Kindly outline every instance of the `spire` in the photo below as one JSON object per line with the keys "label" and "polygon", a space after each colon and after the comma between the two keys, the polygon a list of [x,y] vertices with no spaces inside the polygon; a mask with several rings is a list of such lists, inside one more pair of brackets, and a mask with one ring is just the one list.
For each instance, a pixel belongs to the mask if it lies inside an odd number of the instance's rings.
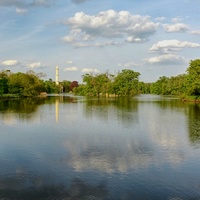
{"label": "spire", "polygon": [[56,66],[56,74],[55,79],[56,85],[59,85],[59,68],[60,67]]}

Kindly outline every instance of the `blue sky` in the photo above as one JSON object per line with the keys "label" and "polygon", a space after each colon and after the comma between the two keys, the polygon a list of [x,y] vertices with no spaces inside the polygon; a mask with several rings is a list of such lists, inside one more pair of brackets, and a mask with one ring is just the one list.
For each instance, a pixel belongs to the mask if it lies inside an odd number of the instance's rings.
{"label": "blue sky", "polygon": [[190,61],[199,58],[200,46],[200,0],[139,0],[125,0],[121,1],[117,0],[0,0],[0,70],[5,70],[9,69],[13,72],[33,70],[36,72],[42,72],[46,74],[46,79],[51,78],[55,81],[55,68],[58,64],[60,73],[60,81],[65,80],[72,80],[82,81],[81,76],[86,73],[103,73],[107,71],[114,74],[123,69],[131,69],[141,73],[140,80],[146,82],[156,81],[159,77],[164,76],[169,77],[184,73],[188,67]]}

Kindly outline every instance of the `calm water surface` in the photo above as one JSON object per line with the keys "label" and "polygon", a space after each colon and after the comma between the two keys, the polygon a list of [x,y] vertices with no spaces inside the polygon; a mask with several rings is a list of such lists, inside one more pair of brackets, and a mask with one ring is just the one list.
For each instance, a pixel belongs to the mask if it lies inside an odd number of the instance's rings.
{"label": "calm water surface", "polygon": [[133,98],[104,99],[77,97],[65,95],[49,96],[45,98],[1,100],[0,105],[0,199],[7,200],[55,199],[72,200],[113,200],[130,200],[134,199],[145,200],[157,199],[178,200],[195,200],[200,199],[200,105],[184,103],[177,99],[148,95],[143,95]]}

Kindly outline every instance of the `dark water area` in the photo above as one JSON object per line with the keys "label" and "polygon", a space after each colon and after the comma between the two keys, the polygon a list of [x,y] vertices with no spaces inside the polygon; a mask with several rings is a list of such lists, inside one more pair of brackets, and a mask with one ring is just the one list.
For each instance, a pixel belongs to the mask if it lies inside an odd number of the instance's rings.
{"label": "dark water area", "polygon": [[153,95],[143,95],[132,98],[90,98],[73,96],[67,95],[48,96],[44,98],[20,99],[0,100],[0,200],[43,200],[47,199],[60,200],[129,200],[133,199],[146,200],[156,199],[171,200],[200,200],[200,104],[184,103],[178,99]]}

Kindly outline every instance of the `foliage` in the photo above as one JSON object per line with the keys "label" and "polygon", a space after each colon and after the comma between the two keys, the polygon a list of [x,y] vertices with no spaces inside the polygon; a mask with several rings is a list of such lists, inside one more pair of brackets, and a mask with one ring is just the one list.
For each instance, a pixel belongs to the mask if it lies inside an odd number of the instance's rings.
{"label": "foliage", "polygon": [[73,81],[71,82],[69,87],[70,91],[74,91],[72,90],[76,87],[78,87],[78,82],[77,81]]}
{"label": "foliage", "polygon": [[37,96],[38,95],[42,92],[46,92],[50,93],[59,91],[57,86],[56,85],[53,81],[44,81],[40,78],[44,77],[44,73],[40,73],[36,74],[34,71],[30,70],[25,73],[20,72],[16,73],[13,73],[8,70],[0,72],[0,95],[6,97],[14,97],[18,96],[25,97]]}
{"label": "foliage", "polygon": [[0,72],[0,96],[35,96],[42,92],[53,93],[66,92],[73,91],[73,93],[85,96],[107,96],[111,95],[118,96],[131,96],[139,94],[144,94],[173,95],[179,96],[183,98],[187,98],[189,96],[195,96],[195,99],[197,99],[196,97],[200,96],[200,58],[195,60],[191,60],[188,68],[185,74],[181,74],[177,76],[168,77],[164,76],[160,77],[157,81],[152,83],[148,83],[140,82],[139,79],[140,73],[129,69],[124,69],[115,76],[106,72],[107,73],[91,74],[85,74],[82,76],[84,84],[80,84],[76,81],[72,81],[72,82],[65,80],[58,85],[51,79],[45,81],[41,79],[44,75],[42,72],[37,74],[33,71],[29,71],[26,73],[20,73],[22,72],[14,73],[10,72],[9,70]]}
{"label": "foliage", "polygon": [[81,85],[81,88],[80,93],[87,96],[96,96],[105,95],[109,93],[110,85],[111,80],[112,82],[112,75],[107,73],[100,73],[102,74],[97,74],[95,75],[91,74],[87,74],[83,75],[83,81],[85,84],[86,85]]}
{"label": "foliage", "polygon": [[8,87],[9,93],[14,94],[18,94],[21,96],[27,96],[25,97],[31,96],[35,96],[41,93],[42,91],[42,84],[40,80],[34,72],[30,71],[29,70],[26,74],[24,73],[19,72],[15,74],[11,74],[8,79]]}
{"label": "foliage", "polygon": [[57,86],[55,82],[51,79],[44,81],[43,84],[44,92],[47,92],[49,94],[55,93],[59,93],[60,89],[59,86]]}
{"label": "foliage", "polygon": [[2,71],[0,74],[0,95],[7,94],[8,92],[8,78],[10,74],[10,71],[8,70],[6,71]]}
{"label": "foliage", "polygon": [[188,95],[200,95],[200,59],[195,59],[197,60],[190,61],[190,65],[188,69],[187,68],[188,75],[187,84],[191,86],[189,87],[188,88]]}
{"label": "foliage", "polygon": [[66,93],[70,92],[70,86],[71,82],[66,80],[65,79],[62,83],[63,87],[63,92]]}
{"label": "foliage", "polygon": [[138,79],[140,74],[139,72],[135,72],[132,70],[129,69],[125,69],[117,75],[114,79],[113,87],[114,89],[114,93],[120,96],[131,96],[137,94],[138,94],[139,90],[139,83]]}

